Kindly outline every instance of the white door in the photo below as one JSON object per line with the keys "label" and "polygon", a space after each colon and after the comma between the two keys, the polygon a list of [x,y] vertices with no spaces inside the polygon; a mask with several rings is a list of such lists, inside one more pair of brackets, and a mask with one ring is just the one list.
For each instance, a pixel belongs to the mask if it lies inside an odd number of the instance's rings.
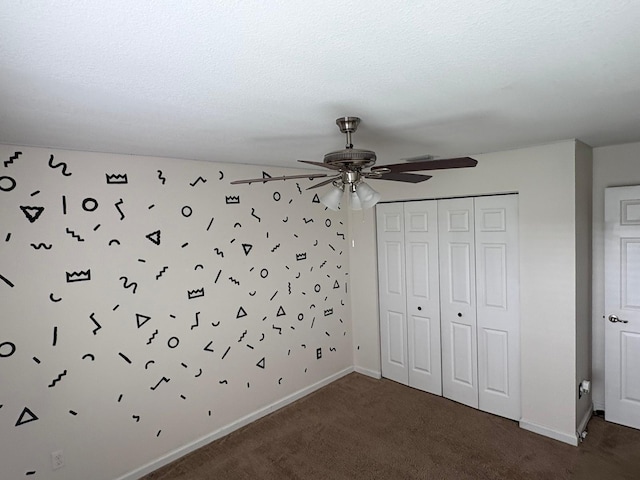
{"label": "white door", "polygon": [[443,395],[448,398],[473,407],[478,408],[476,320],[475,277],[474,198],[460,198],[438,201],[438,213],[440,284],[442,356],[442,373]]}
{"label": "white door", "polygon": [[519,421],[520,415],[519,281],[518,228],[518,195],[497,196],[479,197],[475,199],[476,298],[477,302],[478,368],[479,409]]}
{"label": "white door", "polygon": [[605,420],[640,429],[640,186],[628,187],[607,188],[605,192],[605,368]]}
{"label": "white door", "polygon": [[404,215],[402,203],[389,203],[376,206],[377,220],[379,295],[380,317],[381,355],[382,376],[406,385],[408,384],[408,367],[405,274],[404,229]]}
{"label": "white door", "polygon": [[407,303],[408,364],[409,386],[442,396],[440,334],[439,281],[438,264],[437,202],[431,199],[430,201],[408,202],[404,204],[404,211]]}

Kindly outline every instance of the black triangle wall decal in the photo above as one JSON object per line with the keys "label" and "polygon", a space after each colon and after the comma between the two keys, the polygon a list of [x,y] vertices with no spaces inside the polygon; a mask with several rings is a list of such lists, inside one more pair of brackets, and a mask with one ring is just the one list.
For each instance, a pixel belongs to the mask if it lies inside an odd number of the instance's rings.
{"label": "black triangle wall decal", "polygon": [[26,217],[29,221],[31,223],[35,222],[40,216],[44,210],[44,207],[36,207],[24,206],[20,206],[20,208]]}
{"label": "black triangle wall decal", "polygon": [[24,408],[19,417],[15,425],[15,426],[19,426],[33,421],[38,420],[38,418],[28,407],[24,407]]}
{"label": "black triangle wall decal", "polygon": [[151,319],[151,317],[141,314],[136,313],[136,319],[137,327],[140,328]]}
{"label": "black triangle wall decal", "polygon": [[156,231],[151,233],[147,235],[146,234],[146,238],[156,245],[160,245],[160,237],[161,233],[159,229]]}

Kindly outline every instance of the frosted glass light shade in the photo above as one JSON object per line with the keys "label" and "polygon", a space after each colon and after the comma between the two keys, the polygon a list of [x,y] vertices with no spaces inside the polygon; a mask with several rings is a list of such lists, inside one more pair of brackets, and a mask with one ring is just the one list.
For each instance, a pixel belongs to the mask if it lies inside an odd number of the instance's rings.
{"label": "frosted glass light shade", "polygon": [[349,194],[350,208],[353,210],[362,210],[362,207],[361,202],[356,192],[349,191],[348,196]]}
{"label": "frosted glass light shade", "polygon": [[364,182],[360,182],[356,187],[356,193],[359,200],[362,208],[367,209],[373,207],[381,199],[381,195],[367,184]]}
{"label": "frosted glass light shade", "polygon": [[343,193],[343,189],[334,185],[331,189],[324,194],[319,198],[320,202],[330,209],[336,211],[339,209]]}

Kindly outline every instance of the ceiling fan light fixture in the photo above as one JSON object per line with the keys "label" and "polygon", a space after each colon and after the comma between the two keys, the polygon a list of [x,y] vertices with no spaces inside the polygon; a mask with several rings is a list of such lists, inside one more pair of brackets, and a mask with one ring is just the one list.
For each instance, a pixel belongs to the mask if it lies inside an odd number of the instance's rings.
{"label": "ceiling fan light fixture", "polygon": [[339,186],[334,183],[330,189],[325,193],[319,197],[320,202],[328,208],[335,211],[339,209],[344,189],[344,186]]}
{"label": "ceiling fan light fixture", "polygon": [[349,209],[358,210],[371,208],[379,202],[382,196],[362,180],[363,178],[395,181],[414,184],[429,180],[432,176],[412,173],[406,173],[427,170],[433,170],[475,167],[478,161],[469,157],[450,158],[437,160],[429,155],[407,158],[405,162],[374,167],[377,159],[375,151],[353,148],[352,135],[357,129],[361,119],[357,117],[344,116],[337,119],[336,123],[346,138],[345,148],[325,154],[323,162],[304,160],[297,160],[300,162],[329,169],[332,173],[320,173],[305,175],[285,175],[277,177],[268,176],[263,171],[263,178],[257,178],[231,181],[232,184],[246,184],[302,178],[314,179],[325,178],[320,182],[307,188],[309,190],[332,184],[330,190],[317,199],[328,208],[335,211],[339,210],[342,197],[347,186],[347,200]]}
{"label": "ceiling fan light fixture", "polygon": [[355,190],[354,186],[350,186],[349,193],[348,191],[350,209],[355,210],[362,210],[362,205],[360,200]]}
{"label": "ceiling fan light fixture", "polygon": [[361,182],[356,185],[355,192],[360,202],[362,208],[367,209],[372,207],[376,205],[382,196],[365,182]]}

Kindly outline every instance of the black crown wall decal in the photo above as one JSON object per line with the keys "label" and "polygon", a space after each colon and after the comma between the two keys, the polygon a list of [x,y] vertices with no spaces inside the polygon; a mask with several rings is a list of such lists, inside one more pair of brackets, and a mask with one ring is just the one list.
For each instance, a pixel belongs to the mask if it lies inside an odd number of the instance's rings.
{"label": "black crown wall decal", "polygon": [[105,174],[106,178],[106,183],[109,184],[127,184],[128,182],[128,177],[126,173],[124,174]]}
{"label": "black crown wall decal", "polygon": [[71,272],[66,272],[66,279],[67,283],[78,282],[83,281],[87,281],[91,280],[91,272],[89,268],[85,271]]}

